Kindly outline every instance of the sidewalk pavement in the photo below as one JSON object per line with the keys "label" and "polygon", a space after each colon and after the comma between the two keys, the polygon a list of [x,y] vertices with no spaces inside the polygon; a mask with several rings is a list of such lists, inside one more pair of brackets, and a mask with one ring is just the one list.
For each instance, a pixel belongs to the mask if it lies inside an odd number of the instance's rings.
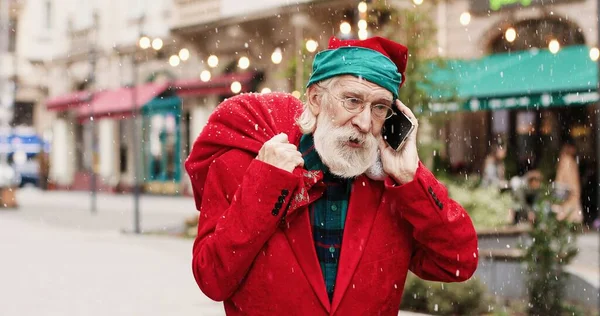
{"label": "sidewalk pavement", "polygon": [[[224,315],[222,304],[211,301],[202,294],[195,283],[191,271],[191,240],[144,235],[140,236],[122,234],[115,230],[97,228],[88,230],[77,224],[81,222],[88,226],[93,226],[91,220],[73,221],[74,227],[67,227],[68,221],[61,212],[56,218],[45,215],[36,220],[33,214],[44,213],[23,207],[17,211],[0,210],[0,293],[0,315],[7,316],[36,315],[58,316],[69,315],[121,315],[125,316],[138,315]],[[52,224],[48,218],[55,220]]]}
{"label": "sidewalk pavement", "polygon": [[579,252],[570,265],[566,268],[568,272],[578,276],[583,279],[597,289],[600,289],[600,252],[599,248],[600,242],[600,237],[598,232],[588,232],[588,233],[578,236],[577,241]]}
{"label": "sidewalk pavement", "polygon": [[[19,206],[19,212],[24,218],[45,223],[67,228],[72,228],[87,231],[93,230],[128,231],[134,231],[134,200],[132,195],[120,195],[108,193],[97,193],[97,213],[91,213],[91,198],[89,192],[75,191],[43,191],[33,188],[25,188],[17,191],[17,202]],[[140,195],[140,222],[142,231],[165,231],[181,227],[185,219],[194,217],[198,215],[193,198],[178,196],[166,196]]]}

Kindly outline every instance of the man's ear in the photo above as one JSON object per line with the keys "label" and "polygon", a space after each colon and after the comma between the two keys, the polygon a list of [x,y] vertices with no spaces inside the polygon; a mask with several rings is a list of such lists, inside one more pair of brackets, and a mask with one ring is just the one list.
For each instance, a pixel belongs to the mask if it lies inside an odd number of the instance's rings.
{"label": "man's ear", "polygon": [[320,90],[314,85],[312,85],[308,87],[307,92],[307,104],[309,108],[313,115],[317,116],[320,112],[321,108],[321,103],[322,95],[320,92],[319,94]]}

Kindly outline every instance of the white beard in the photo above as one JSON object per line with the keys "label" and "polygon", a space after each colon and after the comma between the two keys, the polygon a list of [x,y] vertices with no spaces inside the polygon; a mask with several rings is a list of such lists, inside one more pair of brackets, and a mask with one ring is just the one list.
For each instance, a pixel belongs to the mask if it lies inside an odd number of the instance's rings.
{"label": "white beard", "polygon": [[[314,136],[315,149],[319,155],[322,161],[329,169],[331,173],[343,178],[352,178],[364,173],[376,164],[378,156],[378,143],[376,138],[371,134],[365,134],[358,132],[355,128],[347,126],[335,126],[332,122],[330,117],[327,113],[323,113],[317,117],[317,126],[313,136]],[[357,140],[363,146],[360,148],[354,148],[346,145],[351,138]],[[380,171],[383,172],[382,166]]]}

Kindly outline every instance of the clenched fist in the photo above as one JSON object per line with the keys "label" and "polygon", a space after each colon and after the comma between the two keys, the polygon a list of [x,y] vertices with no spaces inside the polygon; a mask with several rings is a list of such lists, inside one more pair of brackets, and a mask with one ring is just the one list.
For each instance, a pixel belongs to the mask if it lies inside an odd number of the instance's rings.
{"label": "clenched fist", "polygon": [[260,150],[256,159],[264,162],[284,170],[291,172],[298,166],[303,166],[304,162],[301,154],[295,145],[289,143],[288,137],[284,132],[275,136],[265,143]]}

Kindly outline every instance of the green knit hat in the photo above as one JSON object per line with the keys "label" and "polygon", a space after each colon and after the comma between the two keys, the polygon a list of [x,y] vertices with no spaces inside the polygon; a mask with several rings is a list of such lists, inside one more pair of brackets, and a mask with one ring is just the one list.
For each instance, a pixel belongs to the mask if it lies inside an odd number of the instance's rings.
{"label": "green knit hat", "polygon": [[327,50],[322,51],[317,54],[313,62],[313,70],[310,78],[308,82],[307,87],[313,84],[335,76],[344,75],[352,75],[359,78],[363,78],[384,88],[392,93],[396,100],[398,97],[398,90],[405,80],[404,75],[408,54],[405,46],[381,37],[375,37],[364,40],[342,40],[332,37],[329,42],[329,46]]}

